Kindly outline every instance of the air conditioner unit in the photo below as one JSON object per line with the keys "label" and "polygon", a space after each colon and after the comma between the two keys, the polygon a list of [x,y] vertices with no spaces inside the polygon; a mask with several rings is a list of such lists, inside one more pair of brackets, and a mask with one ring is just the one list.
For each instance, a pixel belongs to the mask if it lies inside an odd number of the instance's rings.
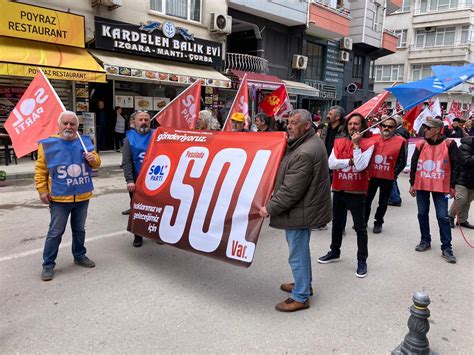
{"label": "air conditioner unit", "polygon": [[350,53],[346,51],[340,51],[339,56],[340,61],[347,62],[349,61],[350,57]]}
{"label": "air conditioner unit", "polygon": [[293,69],[304,70],[307,68],[308,58],[307,56],[299,55],[294,55],[293,58],[292,63],[292,67]]}
{"label": "air conditioner unit", "polygon": [[346,50],[351,51],[353,47],[353,42],[351,38],[349,37],[343,37],[340,42],[340,48]]}
{"label": "air conditioner unit", "polygon": [[211,12],[210,15],[211,15],[209,31],[214,33],[229,34],[232,32],[232,17],[224,14]]}
{"label": "air conditioner unit", "polygon": [[92,5],[93,7],[99,5],[101,5],[109,7],[109,9],[114,9],[123,6],[123,0],[92,0]]}

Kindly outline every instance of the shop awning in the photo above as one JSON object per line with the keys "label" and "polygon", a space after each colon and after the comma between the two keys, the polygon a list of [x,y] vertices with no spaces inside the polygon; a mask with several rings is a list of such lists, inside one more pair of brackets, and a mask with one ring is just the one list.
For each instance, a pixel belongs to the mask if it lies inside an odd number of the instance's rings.
{"label": "shop awning", "polygon": [[246,73],[247,75],[247,80],[249,84],[255,86],[257,89],[274,90],[283,85],[283,81],[275,76],[265,74],[249,72],[238,70],[233,69],[229,71],[241,81]]}
{"label": "shop awning", "polygon": [[283,80],[284,84],[286,85],[287,91],[290,94],[313,97],[319,97],[320,90],[319,92],[319,90],[308,85],[300,82],[291,81]]}
{"label": "shop awning", "polygon": [[52,79],[88,82],[106,82],[105,72],[103,69],[85,49],[58,45],[28,40],[0,37],[0,75],[30,77],[34,77],[39,66],[43,70],[47,77]]}
{"label": "shop awning", "polygon": [[150,58],[140,57],[110,52],[95,50],[88,51],[103,64],[108,78],[112,79],[130,81],[157,81],[170,84],[187,85],[199,79],[203,80],[203,85],[226,88],[230,88],[231,82],[227,77],[210,67],[176,62],[166,61]]}

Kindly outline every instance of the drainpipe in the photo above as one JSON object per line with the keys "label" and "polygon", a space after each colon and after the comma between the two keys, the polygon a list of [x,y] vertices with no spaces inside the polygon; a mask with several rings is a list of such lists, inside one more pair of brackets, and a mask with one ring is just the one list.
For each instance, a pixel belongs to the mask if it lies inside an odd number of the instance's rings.
{"label": "drainpipe", "polygon": [[368,0],[365,0],[364,16],[363,25],[362,38],[362,42],[365,43],[366,24],[367,16],[367,12]]}

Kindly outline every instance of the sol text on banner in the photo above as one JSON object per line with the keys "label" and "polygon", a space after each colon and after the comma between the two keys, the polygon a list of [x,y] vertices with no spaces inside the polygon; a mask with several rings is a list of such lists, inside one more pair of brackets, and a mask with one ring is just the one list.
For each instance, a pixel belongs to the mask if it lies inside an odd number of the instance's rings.
{"label": "sol text on banner", "polygon": [[270,197],[279,165],[286,147],[286,141],[284,132],[260,133],[241,133],[198,131],[181,131],[161,127],[155,131],[145,157],[137,182],[130,213],[128,231],[152,239],[157,239],[181,249],[198,253],[248,268],[252,262],[258,238],[263,221],[258,212]]}

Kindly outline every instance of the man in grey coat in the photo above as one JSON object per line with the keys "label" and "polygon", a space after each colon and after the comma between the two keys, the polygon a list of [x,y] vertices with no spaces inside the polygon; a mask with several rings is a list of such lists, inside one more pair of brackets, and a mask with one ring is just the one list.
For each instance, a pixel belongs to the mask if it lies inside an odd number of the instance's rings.
{"label": "man in grey coat", "polygon": [[270,217],[270,226],[279,229],[285,229],[286,237],[289,248],[289,262],[294,278],[294,283],[283,283],[280,288],[292,294],[288,299],[276,305],[276,310],[284,312],[292,312],[309,308],[309,298],[312,294],[312,279],[311,260],[309,243],[312,228],[318,228],[328,223],[331,219],[331,202],[328,167],[328,159],[324,143],[315,135],[315,131],[311,124],[311,114],[306,110],[295,110],[290,115],[288,122],[288,144],[286,152],[279,168],[273,195],[268,204],[260,209],[260,217]]}

